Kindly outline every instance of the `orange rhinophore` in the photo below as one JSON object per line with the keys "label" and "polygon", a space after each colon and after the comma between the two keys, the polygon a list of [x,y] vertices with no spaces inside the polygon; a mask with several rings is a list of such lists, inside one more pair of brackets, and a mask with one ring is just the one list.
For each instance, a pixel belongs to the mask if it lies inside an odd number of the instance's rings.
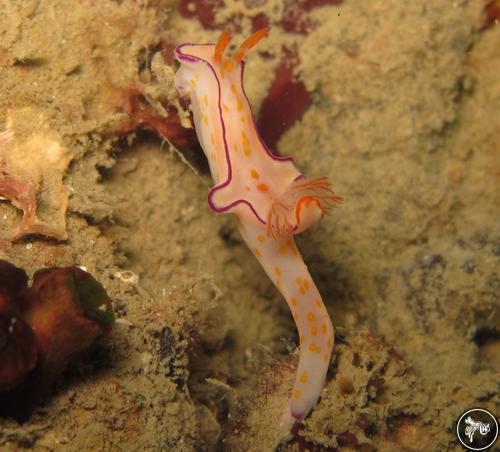
{"label": "orange rhinophore", "polygon": [[254,33],[243,42],[240,46],[238,50],[235,54],[234,59],[238,62],[242,60],[248,51],[258,43],[262,39],[268,34],[270,28],[262,28]]}
{"label": "orange rhinophore", "polygon": [[213,55],[214,62],[220,64],[222,60],[222,56],[229,42],[230,38],[230,34],[226,31],[224,31],[221,35],[215,47],[214,52],[214,57]]}

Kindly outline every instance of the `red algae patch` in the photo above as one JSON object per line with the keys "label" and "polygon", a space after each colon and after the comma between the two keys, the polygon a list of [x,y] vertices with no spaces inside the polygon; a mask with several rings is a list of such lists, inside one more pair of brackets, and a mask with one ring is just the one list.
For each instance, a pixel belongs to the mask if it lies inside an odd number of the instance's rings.
{"label": "red algae patch", "polygon": [[500,0],[491,0],[485,5],[482,18],[481,29],[486,29],[492,27],[493,25],[497,25],[500,20]]}

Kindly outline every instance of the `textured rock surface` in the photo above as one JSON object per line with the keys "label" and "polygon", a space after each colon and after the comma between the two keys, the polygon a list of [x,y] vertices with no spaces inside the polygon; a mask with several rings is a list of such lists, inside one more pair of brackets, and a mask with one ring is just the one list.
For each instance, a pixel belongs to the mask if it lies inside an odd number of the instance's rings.
{"label": "textured rock surface", "polygon": [[[185,18],[168,2],[1,2],[9,8],[11,20],[1,19],[0,56],[0,116],[10,108],[31,107],[41,109],[74,157],[63,183],[70,193],[67,221],[68,240],[57,244],[41,239],[3,245],[1,256],[31,270],[44,266],[84,265],[106,287],[119,318],[114,337],[88,354],[83,364],[67,373],[44,407],[22,426],[10,420],[0,420],[0,446],[7,450],[30,446],[37,450],[279,450],[283,451],[348,449],[411,450],[457,448],[453,426],[460,412],[477,405],[499,412],[495,400],[498,347],[500,168],[497,143],[500,139],[499,26],[480,30],[484,21],[483,1],[437,1],[430,4],[350,1],[310,9],[307,33],[285,33],[279,24],[249,57],[246,71],[247,93],[257,113],[274,82],[274,73],[288,51],[295,51],[294,75],[309,91],[312,104],[277,143],[279,153],[291,155],[308,175],[328,175],[346,204],[298,240],[339,331],[327,384],[318,408],[288,436],[276,427],[296,365],[296,354],[288,354],[297,338],[286,306],[242,242],[230,217],[213,215],[205,204],[211,182],[205,164],[192,149],[182,155],[196,171],[152,135],[127,135],[128,140],[118,140],[128,119],[123,89],[139,87],[155,108],[158,85],[150,57],[166,41],[210,42],[216,39],[222,27],[230,27],[241,39],[253,29],[260,13],[276,25],[284,20],[281,1],[227,2],[218,8],[207,30],[194,18]],[[2,239],[8,239],[19,222],[19,212],[8,203],[1,203]],[[238,16],[238,30],[230,19]]]}

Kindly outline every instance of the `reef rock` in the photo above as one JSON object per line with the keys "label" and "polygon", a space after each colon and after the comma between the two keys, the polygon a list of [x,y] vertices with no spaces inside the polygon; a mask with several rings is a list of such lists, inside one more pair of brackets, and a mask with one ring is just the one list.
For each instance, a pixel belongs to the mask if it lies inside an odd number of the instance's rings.
{"label": "reef rock", "polygon": [[13,205],[23,211],[23,218],[11,239],[15,240],[31,234],[38,234],[62,240],[67,238],[65,215],[68,203],[68,192],[62,181],[73,154],[63,146],[61,135],[50,128],[48,118],[38,109],[28,107],[8,110],[4,131],[0,133],[0,194],[11,201]]}

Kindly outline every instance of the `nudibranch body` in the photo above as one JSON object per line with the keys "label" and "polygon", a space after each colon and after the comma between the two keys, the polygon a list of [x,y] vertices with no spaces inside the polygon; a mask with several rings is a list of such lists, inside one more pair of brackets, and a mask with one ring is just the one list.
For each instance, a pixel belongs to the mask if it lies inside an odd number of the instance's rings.
{"label": "nudibranch body", "polygon": [[303,419],[317,402],[323,387],[334,341],[333,327],[321,297],[293,240],[293,234],[300,232],[314,223],[342,200],[332,192],[329,181],[322,177],[307,179],[297,170],[291,158],[274,156],[262,141],[255,127],[250,106],[243,88],[244,56],[269,30],[263,29],[250,36],[230,59],[223,54],[230,37],[224,32],[216,44],[185,44],[176,48],[175,55],[181,66],[175,76],[175,84],[181,95],[189,96],[197,135],[208,160],[215,185],[209,192],[208,200],[211,208],[217,212],[233,213],[237,216],[239,229],[244,239],[270,278],[286,299],[295,320],[300,338],[300,355],[298,369],[289,405],[285,414],[290,419]]}

